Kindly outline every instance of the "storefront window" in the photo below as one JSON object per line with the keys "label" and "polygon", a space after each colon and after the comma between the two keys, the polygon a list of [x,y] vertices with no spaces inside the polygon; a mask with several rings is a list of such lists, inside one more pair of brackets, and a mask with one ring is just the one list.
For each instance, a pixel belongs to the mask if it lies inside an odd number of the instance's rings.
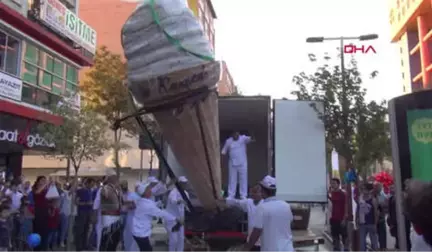
{"label": "storefront window", "polygon": [[[30,99],[36,105],[44,107],[48,107],[57,104],[61,97],[62,96],[69,96],[75,94],[78,89],[78,69],[73,66],[38,48],[28,43],[26,43],[24,51],[24,58],[22,76],[23,81],[28,84],[34,86],[35,92],[34,101]],[[26,96],[25,92],[31,93],[28,88],[23,91],[23,96]]]}
{"label": "storefront window", "polygon": [[13,75],[17,75],[18,73],[19,52],[20,48],[20,41],[12,36],[0,30],[0,70]]}
{"label": "storefront window", "polygon": [[22,94],[22,101],[23,101],[30,104],[36,104],[36,88],[32,86],[28,85],[23,85]]}

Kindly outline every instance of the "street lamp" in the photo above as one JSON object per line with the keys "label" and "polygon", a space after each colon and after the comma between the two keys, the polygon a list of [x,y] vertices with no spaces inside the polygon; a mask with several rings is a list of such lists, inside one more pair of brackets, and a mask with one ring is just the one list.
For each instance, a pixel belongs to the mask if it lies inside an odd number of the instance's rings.
{"label": "street lamp", "polygon": [[[344,41],[351,40],[358,40],[362,41],[373,40],[378,38],[378,34],[366,34],[361,36],[353,37],[343,37],[345,36],[337,37],[308,37],[306,40],[307,43],[321,43],[325,41],[332,41],[336,40],[340,41],[341,72],[342,84],[342,105],[341,103],[342,109],[342,117],[344,125],[348,125],[348,109],[349,109],[347,100],[346,79],[345,73],[344,54]],[[352,192],[351,183],[348,183],[347,188],[347,203],[348,217],[350,222],[354,221],[353,220],[352,199]],[[349,170],[354,170],[351,164],[352,160],[347,160],[346,164],[349,168]],[[349,132],[344,132],[344,137],[345,141],[348,141],[350,137]],[[350,235],[351,244],[352,246],[353,237],[352,232]]]}

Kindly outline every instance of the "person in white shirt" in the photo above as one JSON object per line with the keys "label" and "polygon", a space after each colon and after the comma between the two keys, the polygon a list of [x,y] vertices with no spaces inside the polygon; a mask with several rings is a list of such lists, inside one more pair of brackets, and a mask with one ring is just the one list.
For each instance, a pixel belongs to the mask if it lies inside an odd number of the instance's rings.
{"label": "person in white shirt", "polygon": [[152,194],[152,186],[149,184],[142,184],[137,187],[137,192],[140,197],[136,202],[136,206],[133,218],[132,234],[141,252],[142,251],[152,251],[152,247],[149,239],[151,235],[152,229],[152,221],[154,217],[164,218],[165,223],[169,223],[172,227],[171,231],[178,231],[182,224],[181,220],[176,219],[176,217],[164,210],[159,209],[156,204],[151,198]]}
{"label": "person in white shirt", "polygon": [[240,135],[239,132],[234,132],[232,136],[226,140],[221,152],[223,156],[228,154],[229,181],[228,188],[228,198],[235,198],[236,191],[237,187],[237,183],[239,182],[239,191],[241,199],[246,199],[247,195],[248,182],[247,161],[247,150],[246,145],[252,141],[252,137],[244,135]]}
{"label": "person in white shirt", "polygon": [[62,192],[60,196],[60,230],[59,234],[60,244],[61,247],[65,247],[66,245],[68,230],[70,217],[72,214],[72,210],[71,212],[72,206],[71,207],[72,199],[72,195],[69,190],[70,189],[67,183],[64,187]]}
{"label": "person in white shirt", "polygon": [[[248,219],[248,238],[249,238],[252,232],[254,224],[254,220],[257,208],[263,203],[263,201],[261,193],[261,186],[259,185],[255,185],[257,186],[252,187],[250,191],[250,198],[245,199],[241,200],[235,199],[226,199],[226,202],[228,206],[236,206],[240,208],[245,212],[247,213]],[[251,251],[260,251],[260,241],[258,238],[258,240],[252,248]]]}
{"label": "person in white shirt", "polygon": [[[184,221],[185,217],[185,203],[178,189],[175,186],[170,192],[167,200],[166,211],[171,214],[179,220]],[[169,251],[184,251],[184,229],[183,225],[178,231],[171,231],[172,223],[165,223],[165,226],[169,234]],[[186,177],[180,176],[178,180],[180,187],[185,188],[188,181]],[[189,197],[188,192],[184,191],[187,197]]]}
{"label": "person in white shirt", "polygon": [[11,201],[11,211],[15,212],[19,210],[21,205],[21,200],[23,196],[23,194],[22,193],[18,191],[18,185],[14,183],[13,183],[10,188],[10,193],[7,195],[10,197]]}
{"label": "person in white shirt", "polygon": [[292,239],[291,223],[293,220],[293,216],[290,205],[286,202],[275,198],[276,192],[276,180],[270,176],[266,176],[260,183],[261,189],[261,193],[265,201],[257,207],[253,224],[253,230],[247,242],[244,247],[245,251],[250,251],[255,245],[259,238],[261,238],[261,251],[294,251]]}
{"label": "person in white shirt", "polygon": [[148,176],[147,182],[152,188],[152,195],[151,199],[155,201],[159,207],[161,206],[161,202],[159,202],[158,198],[169,191],[167,187],[163,182],[159,181],[156,177],[152,176],[150,176],[149,178]]}
{"label": "person in white shirt", "polygon": [[[132,192],[128,190],[129,191],[124,192],[124,197],[123,202],[125,209],[127,213],[126,215],[126,219],[124,224],[123,235],[124,250],[127,251],[136,251],[140,250],[132,235],[133,218],[135,211],[135,207],[136,207],[135,203],[140,197],[136,192],[138,187],[141,183],[137,183],[135,186],[135,191]],[[127,186],[127,181],[126,184]]]}

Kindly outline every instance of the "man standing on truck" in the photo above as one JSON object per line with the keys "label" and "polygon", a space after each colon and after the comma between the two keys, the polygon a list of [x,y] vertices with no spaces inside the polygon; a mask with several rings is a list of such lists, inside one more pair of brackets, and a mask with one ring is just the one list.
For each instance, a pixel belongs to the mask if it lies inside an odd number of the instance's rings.
{"label": "man standing on truck", "polygon": [[236,194],[237,183],[239,182],[239,186],[240,196],[241,199],[246,199],[247,195],[248,182],[247,180],[248,176],[247,171],[247,150],[246,145],[251,142],[252,142],[252,138],[250,136],[242,135],[237,131],[235,131],[230,138],[227,139],[222,150],[222,155],[228,154],[229,179],[228,192],[228,199],[234,199]]}
{"label": "man standing on truck", "polygon": [[245,246],[243,251],[250,251],[261,237],[261,251],[294,251],[292,236],[291,224],[293,220],[293,216],[290,205],[285,201],[276,199],[276,179],[270,176],[266,176],[260,183],[262,197],[264,198],[264,202],[258,206],[254,219],[253,228],[252,232]]}

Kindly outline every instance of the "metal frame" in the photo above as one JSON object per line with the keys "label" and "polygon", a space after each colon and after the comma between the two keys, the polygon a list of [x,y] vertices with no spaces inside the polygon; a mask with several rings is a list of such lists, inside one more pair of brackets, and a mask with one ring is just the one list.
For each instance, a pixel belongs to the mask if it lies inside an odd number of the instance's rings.
{"label": "metal frame", "polygon": [[[114,131],[120,128],[122,123],[123,122],[129,119],[134,118],[141,129],[143,133],[147,134],[152,145],[159,159],[163,164],[166,168],[168,175],[170,179],[175,181],[175,185],[177,189],[186,203],[191,213],[195,212],[195,208],[192,204],[190,200],[187,196],[183,188],[180,186],[172,169],[163,153],[162,148],[156,141],[152,135],[149,129],[144,121],[141,117],[143,115],[160,111],[170,109],[178,108],[180,104],[170,103],[163,106],[157,106],[152,108],[146,109],[142,108],[138,110],[135,105],[133,105],[135,112],[125,116],[115,121],[112,127]],[[132,95],[129,92],[130,101],[134,104]],[[202,97],[199,94],[198,97]],[[206,93],[200,93],[203,94],[208,94]]]}

